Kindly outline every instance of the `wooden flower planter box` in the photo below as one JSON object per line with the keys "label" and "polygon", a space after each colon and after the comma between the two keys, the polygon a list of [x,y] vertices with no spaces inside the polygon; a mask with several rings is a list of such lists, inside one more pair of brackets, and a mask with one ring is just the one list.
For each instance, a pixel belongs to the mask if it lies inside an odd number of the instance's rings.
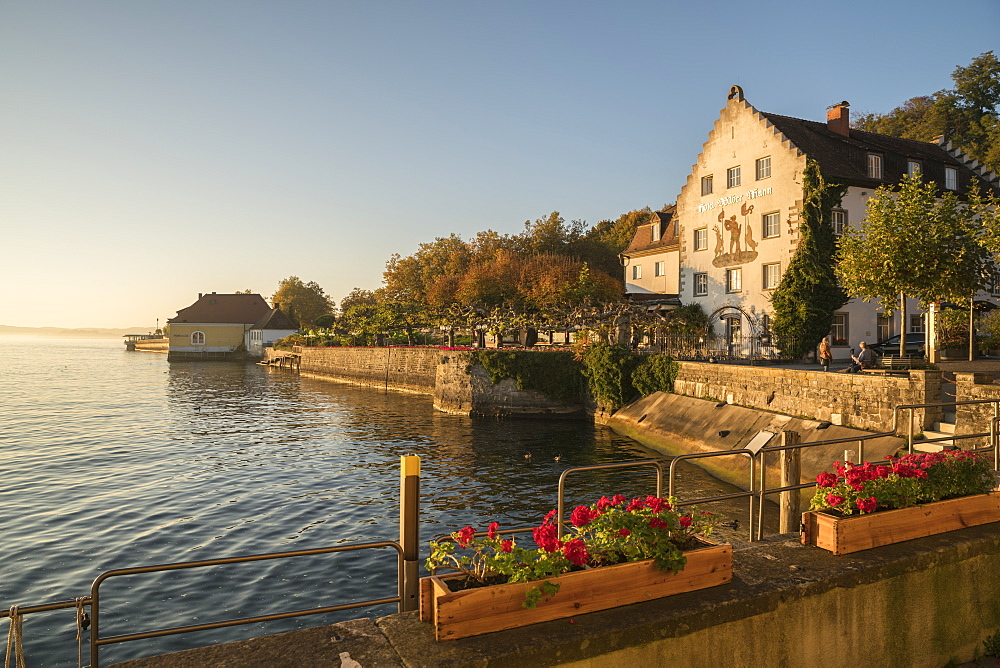
{"label": "wooden flower planter box", "polygon": [[523,608],[526,592],[533,587],[540,587],[543,581],[497,585],[451,592],[446,584],[448,580],[465,578],[460,573],[422,578],[420,585],[420,619],[434,623],[437,641],[451,640],[573,616],[728,583],[732,578],[732,545],[714,545],[685,552],[687,564],[678,574],[657,569],[652,560],[626,563],[602,568],[567,573],[545,580],[559,585],[558,593],[541,599],[534,609]]}
{"label": "wooden flower planter box", "polygon": [[1000,521],[1000,492],[989,493],[958,498],[901,509],[843,517],[821,511],[810,511],[803,513],[802,522],[801,542],[806,545],[813,545],[840,555],[977,525]]}

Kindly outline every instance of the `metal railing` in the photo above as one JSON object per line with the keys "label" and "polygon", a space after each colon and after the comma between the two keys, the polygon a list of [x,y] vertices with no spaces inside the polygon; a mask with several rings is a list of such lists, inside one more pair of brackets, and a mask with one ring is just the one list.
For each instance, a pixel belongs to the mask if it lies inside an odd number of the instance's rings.
{"label": "metal railing", "polygon": [[[91,585],[90,596],[74,600],[24,607],[17,610],[18,615],[78,607],[82,605],[90,606],[89,624],[90,628],[89,643],[90,667],[99,668],[99,650],[103,646],[170,635],[321,614],[362,607],[367,607],[397,603],[400,612],[404,611],[404,565],[403,548],[399,543],[390,541],[368,543],[246,556],[165,564],[108,571],[98,576]],[[278,613],[120,635],[101,638],[99,627],[101,602],[100,587],[106,581],[112,578],[179,570],[288,558],[328,554],[332,553],[385,548],[395,549],[397,556],[397,596],[355,602],[351,603]],[[10,617],[10,610],[2,610],[0,618]]]}

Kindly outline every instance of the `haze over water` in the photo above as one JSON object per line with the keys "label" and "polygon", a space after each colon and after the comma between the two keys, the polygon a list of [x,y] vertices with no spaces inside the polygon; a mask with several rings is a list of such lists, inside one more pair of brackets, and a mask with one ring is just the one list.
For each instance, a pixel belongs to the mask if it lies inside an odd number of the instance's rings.
{"label": "haze over water", "polygon": [[[93,578],[110,569],[398,539],[399,456],[412,453],[422,457],[422,559],[429,539],[468,524],[483,528],[494,518],[506,527],[532,525],[555,504],[559,473],[568,467],[649,457],[650,453],[632,441],[585,422],[529,420],[476,420],[434,411],[429,397],[363,388],[251,365],[227,363],[168,363],[163,355],[125,352],[120,340],[41,340],[0,338],[0,497],[3,541],[0,545],[0,607],[35,605],[88,595]],[[388,551],[368,551],[108,580],[101,588],[101,637],[105,636],[395,596],[395,560]],[[395,605],[116,645],[101,649],[102,663],[364,616],[395,613]],[[27,615],[24,626],[26,652],[31,666],[74,666],[76,649],[73,610]],[[568,504],[591,503],[602,494],[653,494],[653,475],[639,471],[570,478]],[[698,469],[686,468],[681,479],[697,496],[722,486]]]}

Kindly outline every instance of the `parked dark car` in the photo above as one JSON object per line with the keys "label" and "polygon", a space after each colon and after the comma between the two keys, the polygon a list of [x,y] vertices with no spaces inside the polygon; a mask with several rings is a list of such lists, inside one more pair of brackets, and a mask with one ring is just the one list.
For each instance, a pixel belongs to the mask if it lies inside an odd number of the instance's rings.
{"label": "parked dark car", "polygon": [[[911,356],[924,357],[926,353],[925,348],[925,333],[906,333],[906,354]],[[881,356],[886,354],[894,356],[899,355],[899,348],[900,336],[898,334],[868,346]]]}

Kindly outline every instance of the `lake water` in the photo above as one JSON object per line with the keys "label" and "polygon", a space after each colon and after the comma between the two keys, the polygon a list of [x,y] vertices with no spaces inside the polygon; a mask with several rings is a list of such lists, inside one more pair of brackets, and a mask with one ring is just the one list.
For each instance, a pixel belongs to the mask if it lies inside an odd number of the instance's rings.
{"label": "lake water", "polygon": [[[585,422],[529,420],[477,420],[434,411],[429,397],[341,384],[250,364],[207,362],[168,363],[164,355],[128,352],[118,340],[39,340],[0,337],[0,502],[3,540],[0,544],[0,607],[36,605],[88,595],[93,578],[111,569],[398,539],[399,456],[412,453],[422,457],[421,542],[469,524],[483,528],[493,519],[508,527],[532,525],[555,504],[558,476],[564,468],[650,457],[651,453],[632,441]],[[106,636],[395,596],[395,560],[388,551],[368,551],[113,579],[101,587],[101,635]],[[395,605],[113,645],[101,650],[101,664],[364,616],[395,613]],[[24,623],[25,646],[30,666],[71,666],[76,660],[74,612],[66,610],[28,615]],[[568,504],[591,503],[602,494],[647,494],[655,491],[653,474],[638,471],[582,475],[571,480]],[[680,476],[687,499],[729,488],[694,467],[686,467]]]}

